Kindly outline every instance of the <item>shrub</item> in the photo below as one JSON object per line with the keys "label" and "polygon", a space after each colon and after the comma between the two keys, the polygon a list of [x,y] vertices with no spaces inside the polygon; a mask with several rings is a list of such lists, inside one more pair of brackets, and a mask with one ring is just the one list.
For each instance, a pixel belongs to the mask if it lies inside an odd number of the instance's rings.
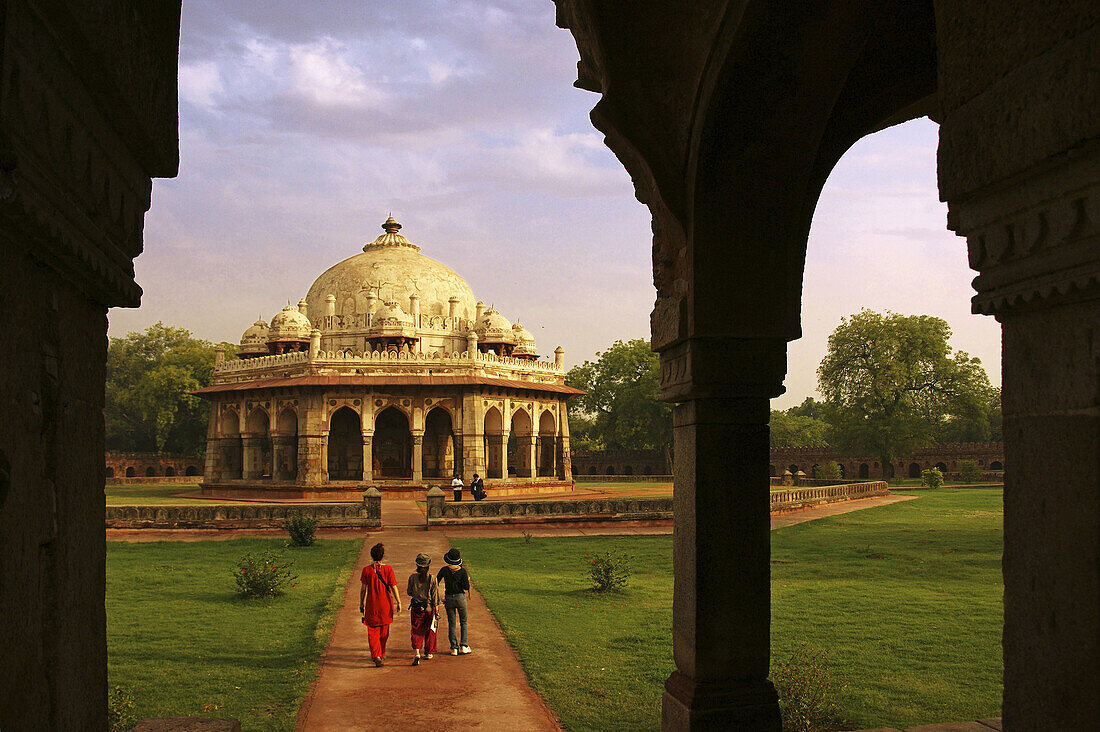
{"label": "shrub", "polygon": [[828,658],[822,650],[813,648],[805,644],[801,644],[788,658],[772,660],[772,680],[777,690],[782,717],[782,728],[784,732],[823,732],[850,728],[842,714],[837,696],[847,684],[834,678],[829,668]]}
{"label": "shrub", "polygon": [[312,546],[315,541],[315,533],[318,523],[317,519],[304,516],[300,513],[296,513],[289,516],[284,522],[282,526],[289,534],[292,546],[303,547]]}
{"label": "shrub", "polygon": [[291,570],[292,562],[283,562],[280,554],[269,551],[256,555],[251,552],[246,553],[237,563],[235,578],[240,594],[246,597],[269,597],[282,594],[285,588],[298,578]]}
{"label": "shrub", "polygon": [[137,725],[138,721],[136,714],[134,697],[129,690],[121,686],[115,685],[108,692],[108,732],[127,732]]}
{"label": "shrub", "polygon": [[921,472],[922,481],[922,485],[934,489],[941,488],[945,480],[942,473],[938,468],[934,467]]}
{"label": "shrub", "polygon": [[525,543],[529,544],[533,536],[529,531],[523,529],[522,534]]}
{"label": "shrub", "polygon": [[586,554],[586,560],[591,562],[588,566],[589,576],[595,591],[600,592],[619,590],[625,587],[631,571],[629,565],[630,557],[613,551],[590,555]]}
{"label": "shrub", "polygon": [[961,480],[968,483],[979,482],[982,478],[982,471],[975,460],[959,460],[958,465]]}
{"label": "shrub", "polygon": [[842,478],[840,465],[834,461],[830,461],[822,465],[813,466],[813,477],[817,479],[838,480]]}

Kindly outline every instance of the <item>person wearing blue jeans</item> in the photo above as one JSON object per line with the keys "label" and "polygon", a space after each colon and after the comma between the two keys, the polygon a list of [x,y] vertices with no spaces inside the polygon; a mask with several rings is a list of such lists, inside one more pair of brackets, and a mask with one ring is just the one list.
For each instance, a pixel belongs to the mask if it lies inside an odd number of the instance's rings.
{"label": "person wearing blue jeans", "polygon": [[[470,586],[468,572],[462,565],[460,551],[456,548],[452,548],[444,556],[445,565],[437,574],[437,580],[445,585],[444,604],[447,613],[449,641],[452,655],[469,654],[472,650],[468,644],[467,615]],[[461,643],[459,641],[458,624],[461,628]]]}

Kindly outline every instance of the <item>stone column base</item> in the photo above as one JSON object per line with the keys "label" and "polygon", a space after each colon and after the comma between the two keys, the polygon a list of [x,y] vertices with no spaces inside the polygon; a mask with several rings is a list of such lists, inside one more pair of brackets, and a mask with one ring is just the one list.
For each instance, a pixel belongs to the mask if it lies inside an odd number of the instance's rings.
{"label": "stone column base", "polygon": [[698,683],[680,671],[674,671],[666,682],[662,702],[662,730],[744,730],[761,731],[780,730],[782,725],[776,692],[770,681],[748,682]]}

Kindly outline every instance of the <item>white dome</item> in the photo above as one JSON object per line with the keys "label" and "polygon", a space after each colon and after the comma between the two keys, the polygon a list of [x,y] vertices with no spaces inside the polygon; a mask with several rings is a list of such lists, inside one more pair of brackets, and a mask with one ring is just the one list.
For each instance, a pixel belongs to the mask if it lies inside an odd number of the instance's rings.
{"label": "white dome", "polygon": [[269,352],[266,344],[268,340],[268,334],[269,330],[268,326],[262,319],[258,319],[253,325],[246,329],[242,335],[240,342],[239,354],[247,356],[254,355],[265,355]]}
{"label": "white dome", "polygon": [[272,318],[271,324],[268,334],[268,342],[277,341],[309,341],[312,328],[309,320],[298,309],[291,305],[287,305],[283,310]]}
{"label": "white dome", "polygon": [[421,315],[448,317],[451,297],[457,297],[457,317],[474,319],[476,299],[468,284],[454,271],[437,261],[419,253],[419,248],[397,232],[402,226],[391,218],[383,225],[385,233],[363,247],[363,252],[338,263],[320,275],[310,288],[306,297],[307,311],[316,322],[325,311],[325,300],[330,294],[336,299],[336,314],[345,317],[365,313],[368,308],[366,297],[368,293],[383,301],[395,301],[408,308],[412,294],[419,296]]}
{"label": "white dome", "polygon": [[500,342],[513,343],[515,338],[511,323],[493,308],[488,308],[475,324],[473,329],[481,342],[500,343]]}

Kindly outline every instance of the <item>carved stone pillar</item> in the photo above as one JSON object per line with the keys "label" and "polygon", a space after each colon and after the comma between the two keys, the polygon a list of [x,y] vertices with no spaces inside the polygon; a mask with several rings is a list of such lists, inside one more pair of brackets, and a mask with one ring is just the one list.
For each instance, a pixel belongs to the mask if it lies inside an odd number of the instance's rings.
{"label": "carved stone pillar", "polygon": [[768,677],[769,661],[770,606],[768,434],[769,400],[782,392],[786,343],[776,340],[695,339],[676,345],[661,354],[662,399],[681,402],[674,408],[674,558],[673,651],[676,668],[666,683],[661,719],[665,729],[780,729],[777,696]]}
{"label": "carved stone pillar", "polygon": [[1006,465],[1004,499],[1004,721],[1008,729],[1086,729],[1100,722],[1100,381],[1100,146],[1094,144],[1029,180],[950,207],[952,228],[967,236],[972,267],[982,272],[975,280],[974,311],[994,315],[1002,325],[1002,395]]}
{"label": "carved stone pillar", "polygon": [[536,434],[532,434],[520,436],[517,440],[518,450],[524,456],[520,462],[520,466],[522,470],[522,476],[528,478],[533,478],[537,477],[536,470]]}
{"label": "carved stone pillar", "polygon": [[221,479],[240,479],[243,475],[243,450],[241,437],[226,437],[219,440],[221,447]]}
{"label": "carved stone pillar", "polygon": [[219,438],[208,437],[206,444],[206,450],[204,462],[203,478],[204,482],[215,482],[221,479],[221,471],[222,473],[220,442]]}
{"label": "carved stone pillar", "polygon": [[256,436],[246,436],[242,438],[243,457],[242,476],[244,479],[253,480],[261,478],[263,473],[262,468],[262,445],[264,438]]}
{"label": "carved stone pillar", "polygon": [[423,481],[423,434],[412,434],[412,480],[415,484]]}
{"label": "carved stone pillar", "polygon": [[500,435],[493,438],[498,441],[501,458],[500,460],[501,470],[501,479],[506,481],[509,477],[508,458],[507,450],[508,436],[508,432],[506,431]]}
{"label": "carved stone pillar", "polygon": [[297,435],[280,435],[272,438],[272,479],[284,481],[293,480],[297,477]]}
{"label": "carved stone pillar", "polygon": [[362,435],[363,449],[362,447],[363,457],[363,482],[371,482],[374,480],[373,475],[373,449],[372,445],[373,433],[364,432]]}
{"label": "carved stone pillar", "polygon": [[465,475],[463,455],[464,456],[463,436],[461,432],[455,432],[453,435],[453,461],[451,477],[456,474],[461,475]]}
{"label": "carved stone pillar", "polygon": [[317,486],[327,481],[327,457],[325,449],[325,444],[327,440],[327,433],[316,435],[299,435],[298,470],[299,479],[304,485]]}

